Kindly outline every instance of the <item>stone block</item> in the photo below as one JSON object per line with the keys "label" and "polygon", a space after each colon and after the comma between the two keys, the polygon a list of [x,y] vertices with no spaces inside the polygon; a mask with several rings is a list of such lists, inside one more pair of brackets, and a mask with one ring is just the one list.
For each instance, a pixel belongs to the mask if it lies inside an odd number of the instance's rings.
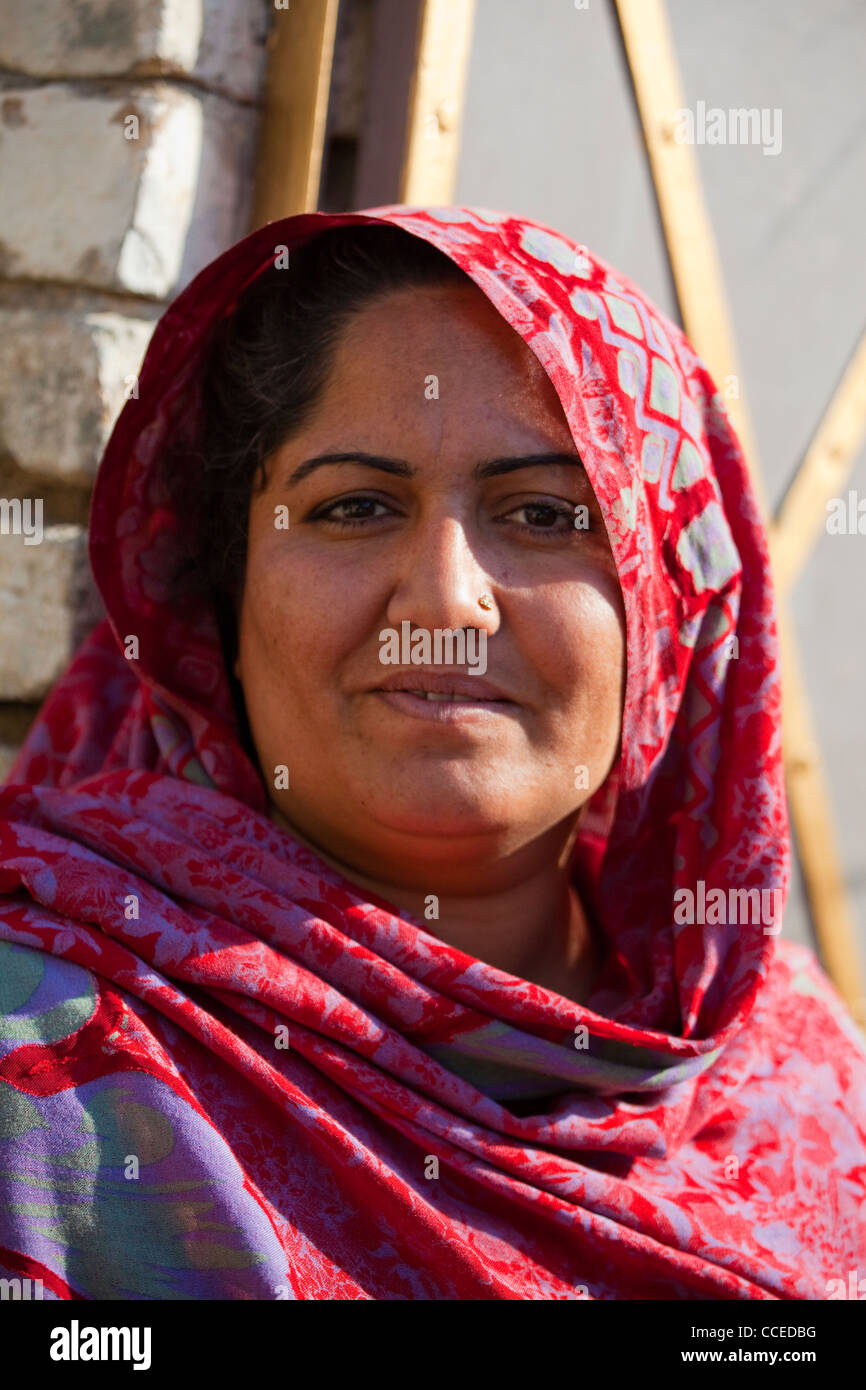
{"label": "stone block", "polygon": [[40,0],[39,5],[22,0],[6,6],[0,36],[0,67],[34,77],[59,78],[158,75],[187,76],[234,97],[257,102],[263,81],[267,36],[273,10],[266,0]]}
{"label": "stone block", "polygon": [[176,292],[211,259],[245,233],[254,156],[257,112],[216,96],[195,94],[164,83],[116,91],[59,84],[41,87],[10,87],[7,83],[0,95],[3,138],[0,147],[0,184],[5,190],[0,212],[0,274],[12,278],[57,281],[163,299]]}
{"label": "stone block", "polygon": [[28,536],[7,532],[0,513],[0,700],[29,701],[41,699],[61,674],[87,630],[98,621],[103,607],[92,582],[87,561],[86,533],[83,527],[68,525],[46,525],[40,543],[30,544]]}
{"label": "stone block", "polygon": [[136,377],[154,324],[151,320],[113,312],[83,312],[63,306],[10,307],[0,304],[0,448],[18,467],[35,476],[75,483],[91,483],[112,427],[128,395],[134,394]]}

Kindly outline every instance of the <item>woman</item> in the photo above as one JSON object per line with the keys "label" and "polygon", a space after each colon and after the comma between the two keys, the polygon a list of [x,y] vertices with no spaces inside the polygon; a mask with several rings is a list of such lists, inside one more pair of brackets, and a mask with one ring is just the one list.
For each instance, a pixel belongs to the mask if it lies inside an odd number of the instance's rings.
{"label": "woman", "polygon": [[825,1299],[866,1257],[866,1050],[812,954],[778,938],[790,859],[781,762],[778,656],[765,542],[746,468],[711,378],[681,333],[618,273],[547,227],[486,209],[392,207],[352,214],[299,216],[263,227],[203,271],[163,317],[103,459],[91,515],[91,563],[108,612],[46,704],[0,797],[0,946],[4,984],[1,1243],[4,1273],[37,1278],[57,1298],[556,1299]]}

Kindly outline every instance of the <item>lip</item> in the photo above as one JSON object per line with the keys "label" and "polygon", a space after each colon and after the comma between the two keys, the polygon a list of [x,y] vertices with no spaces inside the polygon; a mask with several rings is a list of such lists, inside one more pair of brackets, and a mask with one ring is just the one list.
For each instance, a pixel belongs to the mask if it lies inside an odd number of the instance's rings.
{"label": "lip", "polygon": [[409,717],[451,726],[500,720],[504,717],[514,717],[520,709],[514,702],[505,700],[433,701],[405,690],[374,690],[369,693],[395,711]]}
{"label": "lip", "polygon": [[[517,702],[506,697],[498,686],[482,678],[464,674],[438,675],[431,672],[392,672],[369,692],[393,710],[409,717],[451,726],[489,721],[516,715],[520,708]],[[470,697],[459,701],[435,701],[411,692],[421,690],[441,694],[453,694]]]}
{"label": "lip", "polygon": [[447,674],[438,674],[428,671],[414,670],[407,672],[394,672],[382,678],[371,690],[379,692],[402,692],[421,690],[439,694],[452,694],[470,697],[475,702],[497,702],[516,704],[494,683],[483,678],[461,673]]}

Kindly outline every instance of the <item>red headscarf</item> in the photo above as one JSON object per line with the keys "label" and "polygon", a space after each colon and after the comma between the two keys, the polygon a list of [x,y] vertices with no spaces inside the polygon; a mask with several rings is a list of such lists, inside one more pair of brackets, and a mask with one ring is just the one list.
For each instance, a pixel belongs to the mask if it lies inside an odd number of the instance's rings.
{"label": "red headscarf", "polygon": [[[86,642],[42,710],[0,799],[0,954],[7,1008],[0,1048],[0,1097],[9,1111],[0,1142],[5,1191],[0,1207],[0,1265],[39,1277],[60,1297],[535,1298],[824,1298],[866,1260],[866,1049],[811,953],[777,938],[790,864],[781,750],[779,666],[767,550],[748,473],[714,383],[681,332],[619,273],[548,227],[488,209],[391,207],[353,214],[309,214],[266,225],[208,266],[163,316],[104,456],[91,509],[91,560],[109,617]],[[572,870],[607,947],[602,977],[583,1006],[466,956],[355,887],[269,818],[262,780],[240,745],[213,612],[175,599],[169,581],[180,524],[155,469],[166,448],[194,441],[202,358],[213,327],[276,255],[337,224],[402,226],[452,257],[532,349],[551,378],[603,512],[626,604],[627,679],[620,759],[583,819]],[[51,1221],[26,1200],[58,1176]],[[766,910],[755,921],[743,889]]]}

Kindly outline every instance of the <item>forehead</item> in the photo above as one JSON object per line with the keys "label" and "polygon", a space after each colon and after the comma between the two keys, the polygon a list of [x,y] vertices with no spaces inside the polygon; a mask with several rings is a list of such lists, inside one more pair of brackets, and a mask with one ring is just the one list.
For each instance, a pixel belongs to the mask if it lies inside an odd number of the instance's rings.
{"label": "forehead", "polygon": [[439,410],[469,414],[476,423],[507,420],[556,441],[560,447],[575,446],[556,391],[536,355],[476,285],[467,279],[466,285],[418,286],[397,290],[378,297],[350,315],[336,344],[326,396],[338,400],[350,393],[354,404],[368,403],[381,411],[405,412],[416,408],[429,410],[434,400]]}

